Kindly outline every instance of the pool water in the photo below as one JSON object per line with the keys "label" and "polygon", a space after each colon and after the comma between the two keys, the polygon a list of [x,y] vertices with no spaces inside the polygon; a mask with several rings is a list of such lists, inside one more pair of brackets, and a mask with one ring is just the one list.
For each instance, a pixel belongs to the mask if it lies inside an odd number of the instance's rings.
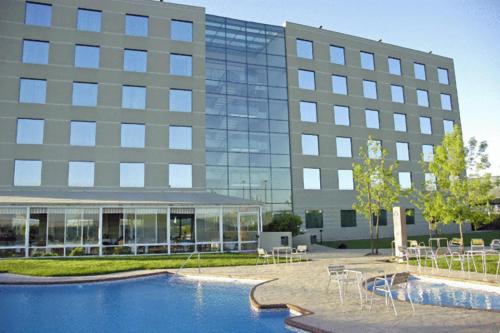
{"label": "pool water", "polygon": [[171,281],[169,276],[159,276],[122,281],[72,285],[30,286],[0,286],[0,332],[52,332],[204,332],[291,332],[285,328],[284,319],[290,315],[288,311],[255,312],[250,308],[248,296],[251,284],[202,282],[190,280],[176,279]]}

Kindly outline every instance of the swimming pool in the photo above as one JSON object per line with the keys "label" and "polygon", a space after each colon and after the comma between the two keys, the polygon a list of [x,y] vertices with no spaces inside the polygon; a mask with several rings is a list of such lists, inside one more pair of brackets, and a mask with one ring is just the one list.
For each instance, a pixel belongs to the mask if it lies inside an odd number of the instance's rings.
{"label": "swimming pool", "polygon": [[285,327],[284,320],[290,315],[288,311],[275,311],[255,312],[250,308],[248,296],[252,285],[240,283],[203,282],[191,280],[177,279],[173,280],[168,276],[161,275],[152,277],[121,281],[72,285],[30,286],[0,286],[0,313],[1,331],[14,333],[15,332],[144,332],[291,332]]}

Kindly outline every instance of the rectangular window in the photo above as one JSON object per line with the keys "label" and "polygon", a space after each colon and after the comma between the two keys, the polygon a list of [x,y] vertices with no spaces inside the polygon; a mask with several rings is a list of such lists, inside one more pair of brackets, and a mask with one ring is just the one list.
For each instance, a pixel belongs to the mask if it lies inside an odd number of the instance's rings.
{"label": "rectangular window", "polygon": [[96,123],[94,122],[75,121],[71,121],[70,128],[70,145],[75,146],[95,146],[96,128]]}
{"label": "rectangular window", "polygon": [[321,190],[320,170],[321,169],[313,168],[304,168],[303,171],[303,175],[304,189]]}
{"label": "rectangular window", "polygon": [[[383,226],[387,225],[387,211],[383,209],[380,212],[379,226]],[[374,214],[373,213],[372,220],[373,225],[376,225],[376,222],[377,216]]]}
{"label": "rectangular window", "polygon": [[126,14],[125,23],[125,34],[127,35],[144,37],[148,37],[148,27],[149,19],[147,16],[143,16],[128,14]]}
{"label": "rectangular window", "polygon": [[92,162],[70,161],[68,169],[68,186],[73,187],[94,187],[94,178],[95,164],[96,163]]}
{"label": "rectangular window", "polygon": [[397,154],[397,160],[400,161],[409,161],[409,144],[405,142],[396,142]]}
{"label": "rectangular window", "polygon": [[415,210],[412,208],[408,208],[406,209],[405,210],[406,224],[409,225],[415,224]]}
{"label": "rectangular window", "polygon": [[343,76],[336,75],[332,75],[332,92],[336,94],[346,95],[348,94],[347,77]]}
{"label": "rectangular window", "polygon": [[350,124],[349,107],[345,106],[334,105],[334,120],[336,125],[349,126]]}
{"label": "rectangular window", "polygon": [[134,86],[122,86],[122,108],[139,109],[144,110],[146,107],[146,87]]}
{"label": "rectangular window", "polygon": [[171,22],[171,39],[174,40],[179,41],[192,42],[193,38],[193,23],[189,21],[185,21],[173,20]]}
{"label": "rectangular window", "polygon": [[400,187],[404,190],[411,189],[411,173],[409,172],[399,172],[398,174]]}
{"label": "rectangular window", "polygon": [[123,67],[124,71],[141,72],[147,72],[147,63],[148,55],[147,51],[140,50],[124,49]]}
{"label": "rectangular window", "polygon": [[351,170],[338,170],[338,182],[339,190],[354,190],[353,171]]}
{"label": "rectangular window", "polygon": [[417,89],[417,104],[420,106],[425,107],[429,107],[429,104],[428,91],[419,89]]}
{"label": "rectangular window", "polygon": [[400,59],[389,57],[388,58],[388,63],[389,73],[395,75],[401,76],[401,63]]}
{"label": "rectangular window", "polygon": [[337,137],[336,139],[337,157],[352,157],[352,155],[351,138],[343,137]]}
{"label": "rectangular window", "polygon": [[14,169],[14,186],[40,186],[41,184],[42,161],[32,160],[15,160]]}
{"label": "rectangular window", "polygon": [[38,119],[17,119],[17,131],[16,144],[43,144],[44,128],[44,120]]}
{"label": "rectangular window", "polygon": [[192,56],[188,55],[174,54],[170,54],[170,74],[173,75],[184,76],[188,76],[188,77],[192,76]]}
{"label": "rectangular window", "polygon": [[338,46],[330,45],[330,62],[335,64],[344,65],[345,65],[345,51],[343,47]]}
{"label": "rectangular window", "polygon": [[46,4],[31,2],[26,2],[25,13],[25,24],[30,25],[43,26],[47,26],[47,27],[51,26],[52,8],[51,4]]}
{"label": "rectangular window", "polygon": [[422,144],[422,157],[424,162],[428,162],[432,161],[434,154],[434,149],[433,145],[428,145],[424,144],[423,146]]}
{"label": "rectangular window", "polygon": [[77,28],[78,30],[96,32],[101,32],[101,15],[102,15],[101,11],[95,10],[84,9],[78,8]]}
{"label": "rectangular window", "polygon": [[404,114],[394,113],[393,117],[394,121],[394,127],[395,131],[404,132],[408,131],[407,130],[406,119],[406,115]]}
{"label": "rectangular window", "polygon": [[145,167],[144,163],[120,163],[120,187],[144,187],[144,181]]}
{"label": "rectangular window", "polygon": [[438,78],[438,82],[442,84],[449,85],[449,81],[448,70],[444,68],[439,68],[438,66],[437,70]]}
{"label": "rectangular window", "polygon": [[443,110],[450,111],[452,110],[452,106],[451,95],[442,93],[440,95],[441,103],[441,107]]}
{"label": "rectangular window", "polygon": [[425,65],[423,64],[418,63],[414,63],[414,69],[415,79],[422,80],[426,80],[426,72]]}
{"label": "rectangular window", "polygon": [[421,134],[432,134],[431,118],[427,117],[420,117],[420,126]]}
{"label": "rectangular window", "polygon": [[315,90],[315,73],[312,71],[298,69],[298,84],[299,88],[304,89],[311,90]]}
{"label": "rectangular window", "polygon": [[364,52],[362,51],[360,52],[361,68],[374,71],[375,69],[374,58],[374,54],[372,53]]}
{"label": "rectangular window", "polygon": [[169,164],[169,186],[172,188],[192,188],[192,165],[186,164]]}
{"label": "rectangular window", "polygon": [[19,103],[28,103],[45,104],[45,97],[47,93],[47,81],[43,80],[31,79],[21,79],[19,85]]}
{"label": "rectangular window", "polygon": [[192,127],[176,126],[169,126],[169,148],[171,149],[192,150]]}
{"label": "rectangular window", "polygon": [[434,174],[430,173],[425,173],[424,175],[425,187],[426,191],[435,191],[436,189],[436,178]]}
{"label": "rectangular window", "polygon": [[404,103],[404,91],[403,86],[395,85],[391,85],[391,92],[392,102],[400,103]]}
{"label": "rectangular window", "polygon": [[40,64],[49,64],[49,42],[44,41],[28,40],[23,40],[23,48],[22,61],[23,63]]}
{"label": "rectangular window", "polygon": [[72,103],[73,106],[80,106],[93,107],[97,106],[98,89],[98,85],[99,84],[95,83],[73,82],[73,86]]}
{"label": "rectangular window", "polygon": [[363,94],[365,98],[373,99],[377,99],[377,85],[375,81],[363,80]]}
{"label": "rectangular window", "polygon": [[356,211],[354,210],[342,210],[340,211],[341,219],[341,227],[356,227],[357,223],[356,222]]}
{"label": "rectangular window", "polygon": [[382,154],[382,142],[379,140],[368,140],[367,143],[368,154],[369,158],[374,159],[376,159],[381,158]]}
{"label": "rectangular window", "polygon": [[300,101],[299,107],[300,109],[300,120],[306,122],[317,122],[317,116],[316,103],[312,102]]}
{"label": "rectangular window", "polygon": [[312,155],[316,156],[319,155],[318,135],[313,135],[303,134],[301,135],[302,147],[302,154],[305,155]]}
{"label": "rectangular window", "polygon": [[121,123],[121,147],[128,148],[145,148],[145,124],[137,124]]}
{"label": "rectangular window", "polygon": [[298,58],[313,59],[313,42],[308,40],[296,39],[296,43],[297,55]]}
{"label": "rectangular window", "polygon": [[379,123],[379,112],[375,110],[366,109],[365,112],[366,127],[369,128],[378,129],[380,128]]}
{"label": "rectangular window", "polygon": [[323,214],[322,210],[305,210],[305,215],[306,229],[321,228],[323,228]]}
{"label": "rectangular window", "polygon": [[169,94],[169,111],[178,112],[192,112],[192,91],[188,90],[170,89]]}
{"label": "rectangular window", "polygon": [[443,120],[443,126],[444,132],[445,134],[449,134],[453,132],[454,128],[454,121],[450,120]]}
{"label": "rectangular window", "polygon": [[76,44],[75,47],[75,67],[84,68],[99,68],[100,56],[100,49],[98,46],[80,45]]}

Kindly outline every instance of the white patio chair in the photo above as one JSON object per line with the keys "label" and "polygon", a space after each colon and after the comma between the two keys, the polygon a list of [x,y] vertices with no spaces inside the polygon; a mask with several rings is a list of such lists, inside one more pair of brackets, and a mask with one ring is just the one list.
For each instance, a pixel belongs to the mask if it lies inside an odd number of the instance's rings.
{"label": "white patio chair", "polygon": [[478,238],[474,238],[470,240],[470,247],[471,251],[484,251],[485,249],[485,244],[483,239]]}
{"label": "white patio chair", "polygon": [[256,265],[258,265],[260,259],[267,264],[269,264],[269,258],[272,258],[274,264],[275,262],[275,260],[273,255],[266,252],[265,249],[261,248],[258,248],[257,251],[258,257],[257,255]]}
{"label": "white patio chair", "polygon": [[345,266],[343,265],[331,265],[327,267],[327,271],[329,276],[329,279],[327,287],[327,291],[329,290],[332,280],[336,283],[338,287],[340,300],[341,304],[344,304],[344,289],[343,291],[344,283],[347,278],[347,274],[345,271]]}
{"label": "white patio chair", "polygon": [[446,252],[445,257],[449,270],[450,271],[451,271],[453,264],[453,262],[459,262],[461,267],[462,272],[465,272],[464,268],[465,266],[465,256],[463,252],[463,247],[461,246],[461,242],[456,243],[458,242],[448,241],[447,254]]}
{"label": "white patio chair", "polygon": [[408,290],[408,282],[410,274],[409,272],[402,272],[393,274],[391,278],[383,277],[377,277],[373,282],[373,286],[371,298],[369,311],[371,311],[373,304],[373,300],[376,292],[382,293],[384,295],[386,306],[390,305],[389,304],[389,298],[392,305],[394,313],[397,317],[397,312],[392,294],[392,292],[399,288],[399,289],[404,290],[405,294],[409,301],[411,305],[414,314],[415,310],[410,294]]}
{"label": "white patio chair", "polygon": [[490,251],[500,251],[500,239],[493,239],[490,244]]}
{"label": "white patio chair", "polygon": [[298,245],[297,248],[292,249],[291,254],[291,262],[293,262],[293,258],[296,257],[297,257],[299,262],[302,261],[303,256],[306,256],[308,248],[307,249],[307,245]]}

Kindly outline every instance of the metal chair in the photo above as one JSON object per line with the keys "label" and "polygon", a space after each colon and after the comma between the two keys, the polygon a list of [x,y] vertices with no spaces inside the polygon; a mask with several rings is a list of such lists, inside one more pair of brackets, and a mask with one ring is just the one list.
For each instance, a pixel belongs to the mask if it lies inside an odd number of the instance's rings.
{"label": "metal chair", "polygon": [[408,272],[402,272],[393,274],[391,278],[383,277],[377,277],[374,279],[369,311],[371,311],[373,304],[373,299],[376,292],[380,292],[384,295],[386,306],[390,305],[389,304],[389,299],[390,299],[395,315],[398,316],[397,312],[392,294],[392,292],[399,288],[405,291],[405,295],[408,299],[411,305],[414,314],[415,310],[408,288],[408,284],[410,273]]}
{"label": "metal chair", "polygon": [[470,240],[470,245],[471,251],[484,251],[485,247],[485,244],[483,239],[478,238],[474,238]]}
{"label": "metal chair", "polygon": [[347,274],[345,271],[345,266],[343,265],[331,265],[327,267],[327,271],[329,276],[329,279],[327,287],[327,291],[329,290],[332,280],[337,283],[337,284],[339,291],[339,295],[341,304],[345,303],[344,302],[344,294],[343,287],[344,283],[347,279]]}
{"label": "metal chair", "polygon": [[307,253],[307,249],[308,251],[307,245],[298,245],[297,248],[291,250],[291,262],[293,262],[293,258],[296,257],[299,259],[299,262],[302,261],[303,255],[304,257]]}
{"label": "metal chair", "polygon": [[445,255],[445,259],[447,263],[449,270],[450,271],[451,271],[453,264],[453,262],[459,262],[461,267],[461,271],[465,272],[464,268],[465,262],[465,256],[463,252],[463,247],[460,239],[452,239],[452,240],[448,242],[447,251]]}
{"label": "metal chair", "polygon": [[500,239],[493,239],[490,244],[490,250],[493,251],[500,251]]}
{"label": "metal chair", "polygon": [[269,258],[272,258],[274,264],[275,262],[275,260],[273,255],[266,252],[265,249],[261,248],[258,248],[257,251],[258,257],[257,255],[256,265],[258,265],[260,259],[262,259],[263,263],[265,260],[266,264],[269,264]]}

